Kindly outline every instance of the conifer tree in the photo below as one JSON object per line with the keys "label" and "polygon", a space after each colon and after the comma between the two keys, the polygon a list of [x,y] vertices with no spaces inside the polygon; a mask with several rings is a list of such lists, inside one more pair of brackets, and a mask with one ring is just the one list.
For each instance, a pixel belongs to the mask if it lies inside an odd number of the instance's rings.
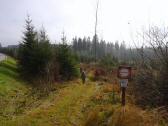
{"label": "conifer tree", "polygon": [[47,72],[48,63],[49,63],[52,57],[52,52],[50,42],[46,34],[46,32],[44,28],[45,27],[42,27],[39,34],[38,39],[38,54],[37,54],[39,61],[39,66],[41,74],[45,75]]}
{"label": "conifer tree", "polygon": [[72,78],[73,77],[78,76],[77,61],[77,60],[71,49],[67,44],[66,38],[63,33],[63,36],[61,40],[62,40],[62,44],[59,45],[57,55],[57,61],[59,62],[60,70],[60,74],[62,78],[62,79],[66,79],[68,80]]}
{"label": "conifer tree", "polygon": [[37,70],[36,70],[37,68],[34,69],[35,63],[35,54],[36,48],[35,48],[37,45],[38,44],[36,36],[37,33],[35,32],[34,27],[32,24],[32,21],[29,16],[28,16],[26,20],[26,25],[23,39],[19,46],[19,67],[23,75],[26,76],[26,75],[31,76],[31,75],[33,76],[35,75]]}
{"label": "conifer tree", "polygon": [[33,80],[38,78],[45,74],[46,67],[48,62],[49,62],[51,54],[50,53],[50,46],[49,41],[46,36],[45,32],[43,29],[40,33],[38,37],[38,35],[34,28],[32,24],[32,21],[29,16],[28,17],[26,20],[26,25],[23,39],[19,47],[19,54],[18,52],[19,57],[18,59],[19,63],[19,67],[23,76],[27,79],[29,80]]}

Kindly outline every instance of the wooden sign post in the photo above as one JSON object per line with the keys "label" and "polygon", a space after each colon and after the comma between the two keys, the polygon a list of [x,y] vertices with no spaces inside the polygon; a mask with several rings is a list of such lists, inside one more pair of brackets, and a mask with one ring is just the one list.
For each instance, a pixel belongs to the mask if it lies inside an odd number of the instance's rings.
{"label": "wooden sign post", "polygon": [[121,97],[122,95],[122,99],[121,102],[122,106],[125,106],[125,100],[126,102],[125,98],[126,94],[124,93],[126,93],[126,89],[128,84],[128,79],[132,78],[131,77],[131,67],[127,66],[119,66],[118,71],[118,77],[120,80],[120,85],[122,93]]}

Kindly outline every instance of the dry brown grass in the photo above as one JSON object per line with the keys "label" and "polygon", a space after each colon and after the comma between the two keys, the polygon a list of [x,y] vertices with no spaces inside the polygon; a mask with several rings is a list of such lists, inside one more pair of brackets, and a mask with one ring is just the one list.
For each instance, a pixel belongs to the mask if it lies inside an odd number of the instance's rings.
{"label": "dry brown grass", "polygon": [[105,84],[103,88],[103,91],[104,93],[113,92],[113,91],[119,93],[120,92],[120,88],[118,84]]}
{"label": "dry brown grass", "polygon": [[122,107],[118,109],[116,109],[112,116],[110,121],[108,125],[109,126],[167,126],[166,124],[160,116],[155,113],[154,113],[151,111],[145,111],[140,108],[137,107],[133,105],[128,105],[124,108]]}
{"label": "dry brown grass", "polygon": [[112,116],[108,126],[143,126],[143,119],[139,110],[132,107],[131,108],[127,106],[128,107],[123,108],[123,107],[120,108],[115,110],[114,114]]}
{"label": "dry brown grass", "polygon": [[[88,114],[87,119],[84,125],[85,126],[167,126],[167,125],[160,116],[152,111],[148,111],[142,110],[142,109],[130,104],[129,103],[126,107],[122,107],[119,105],[104,105],[98,106]],[[108,114],[104,114],[107,113],[108,111]]]}
{"label": "dry brown grass", "polygon": [[107,126],[107,122],[109,121],[106,121],[110,118],[114,111],[115,107],[110,105],[99,105],[95,107],[96,108],[92,110],[88,113],[85,124],[83,125],[86,126]]}
{"label": "dry brown grass", "polygon": [[87,119],[85,124],[83,125],[86,126],[98,126],[100,120],[99,119],[98,115],[98,111],[93,111],[91,112],[90,112]]}

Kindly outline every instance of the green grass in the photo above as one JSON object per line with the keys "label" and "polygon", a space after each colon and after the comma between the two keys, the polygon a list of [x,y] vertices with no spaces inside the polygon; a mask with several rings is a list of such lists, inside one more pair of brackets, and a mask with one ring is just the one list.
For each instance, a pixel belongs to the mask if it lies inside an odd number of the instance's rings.
{"label": "green grass", "polygon": [[75,81],[65,83],[60,85],[56,85],[56,91],[50,93],[48,96],[40,98],[36,95],[39,92],[34,92],[37,90],[34,90],[23,81],[19,77],[16,65],[16,61],[12,58],[8,58],[8,59],[0,63],[0,120],[0,125],[9,126],[21,126],[25,125],[32,126],[32,125],[39,126],[51,126],[57,124],[62,126],[66,124],[66,126],[75,124],[80,125],[84,122],[84,114],[81,110],[90,102],[90,98],[94,95],[96,86],[90,83],[89,81],[89,85],[82,85],[80,81]]}
{"label": "green grass", "polygon": [[23,100],[24,96],[29,90],[28,86],[21,80],[19,79],[16,65],[16,61],[15,60],[11,58],[6,58],[8,59],[1,62],[0,63],[0,120],[4,118],[11,118],[11,116],[16,114],[20,111],[22,111],[19,109],[19,105]]}
{"label": "green grass", "polygon": [[23,81],[19,79],[16,65],[16,61],[14,59],[10,58],[8,58],[8,59],[1,62],[0,63],[0,88],[1,94],[5,94],[5,95],[11,92],[12,90],[12,92],[15,91],[19,91],[19,89],[23,90],[21,89],[25,88],[25,84],[23,84]]}

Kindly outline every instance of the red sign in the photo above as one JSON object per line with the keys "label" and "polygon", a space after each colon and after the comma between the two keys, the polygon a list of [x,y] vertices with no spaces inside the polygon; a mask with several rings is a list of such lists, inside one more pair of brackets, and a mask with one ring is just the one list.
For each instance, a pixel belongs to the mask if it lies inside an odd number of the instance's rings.
{"label": "red sign", "polygon": [[118,71],[118,78],[123,79],[130,79],[131,77],[131,67],[127,66],[119,66]]}

